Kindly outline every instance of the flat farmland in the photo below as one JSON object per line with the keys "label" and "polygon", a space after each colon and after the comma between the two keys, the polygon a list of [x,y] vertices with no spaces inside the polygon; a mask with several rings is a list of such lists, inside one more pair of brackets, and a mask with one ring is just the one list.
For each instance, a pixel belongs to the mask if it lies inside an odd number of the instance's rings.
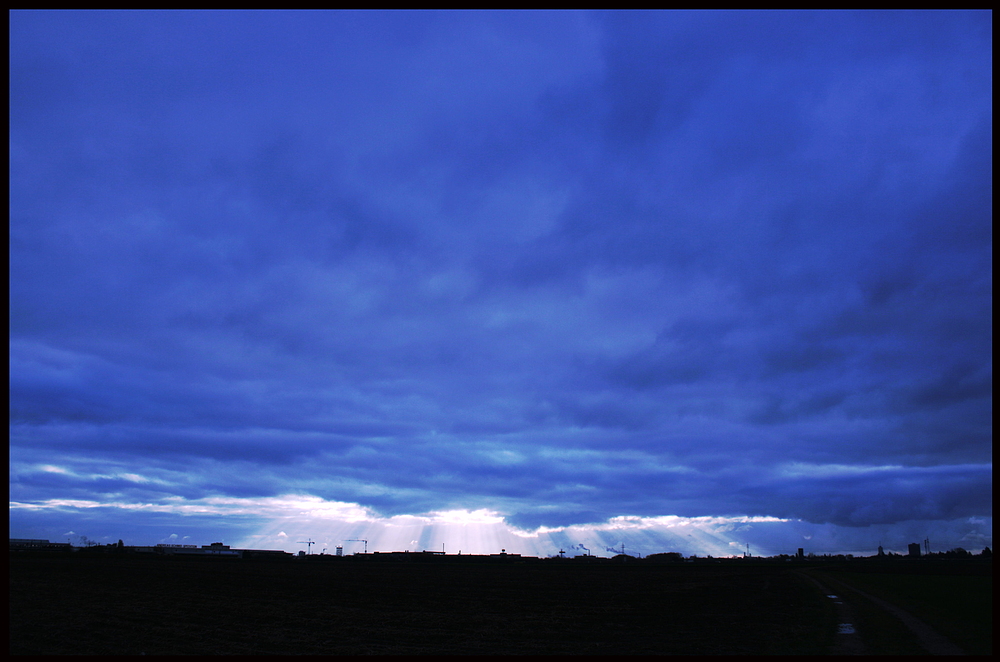
{"label": "flat farmland", "polygon": [[[887,602],[918,619],[970,655],[992,655],[992,563],[930,562],[909,564],[875,563],[827,568],[825,573],[816,574],[847,585],[851,589]],[[888,654],[906,654],[904,647],[914,645],[900,636],[900,623],[888,623],[885,611],[871,604],[862,609],[860,626],[865,632],[873,652]],[[853,596],[856,604],[866,602],[864,598]]]}
{"label": "flat farmland", "polygon": [[504,563],[414,563],[362,562],[348,557],[317,562],[298,559],[281,562],[127,556],[12,556],[10,563],[10,654],[807,654],[824,654],[836,634],[830,603],[809,583],[782,566],[687,564],[668,565],[532,561]]}

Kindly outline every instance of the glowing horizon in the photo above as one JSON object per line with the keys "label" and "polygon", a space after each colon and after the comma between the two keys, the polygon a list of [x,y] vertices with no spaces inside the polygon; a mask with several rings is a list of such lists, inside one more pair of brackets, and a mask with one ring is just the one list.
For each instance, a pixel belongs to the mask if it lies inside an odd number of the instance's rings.
{"label": "glowing horizon", "polygon": [[[31,503],[10,501],[10,512],[24,511],[69,513],[95,511],[178,516],[173,528],[179,528],[185,518],[210,518],[210,522],[242,520],[244,533],[223,540],[236,548],[275,549],[291,552],[333,553],[339,544],[347,555],[363,551],[367,540],[367,552],[422,551],[470,554],[508,553],[529,556],[553,556],[562,551],[571,556],[584,553],[602,557],[619,553],[623,544],[625,553],[642,556],[664,552],[678,552],[685,556],[740,556],[749,542],[752,555],[769,556],[794,553],[800,546],[819,554],[855,553],[869,547],[873,554],[880,539],[887,550],[905,551],[905,541],[887,529],[865,535],[846,535],[843,527],[812,524],[799,520],[769,516],[645,516],[623,515],[596,522],[526,528],[512,525],[501,512],[485,509],[452,509],[411,514],[383,515],[360,504],[327,500],[303,493],[261,498],[214,497],[187,500],[175,496],[158,503],[134,503],[60,499]],[[208,544],[189,535],[172,534],[156,540],[134,541],[129,544],[149,544],[187,541]],[[971,518],[966,524],[992,525],[988,518]]]}

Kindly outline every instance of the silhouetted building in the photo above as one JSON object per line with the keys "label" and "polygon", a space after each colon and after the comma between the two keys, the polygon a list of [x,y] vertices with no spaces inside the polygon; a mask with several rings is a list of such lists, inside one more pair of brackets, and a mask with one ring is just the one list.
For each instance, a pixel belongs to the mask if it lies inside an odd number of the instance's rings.
{"label": "silhouetted building", "polygon": [[19,539],[9,538],[10,551],[70,551],[71,547],[70,543],[51,542],[46,539]]}
{"label": "silhouetted building", "polygon": [[231,547],[220,542],[216,542],[209,545],[203,545],[199,551],[203,554],[209,555],[226,556],[240,557],[241,555],[239,551],[230,549]]}
{"label": "silhouetted building", "polygon": [[804,558],[804,548],[799,548],[798,547],[796,556],[799,560]]}
{"label": "silhouetted building", "polygon": [[[665,553],[659,553],[651,554],[646,557],[646,561],[652,563],[678,563],[683,562],[683,555],[677,552],[669,552]],[[593,557],[575,557],[578,558],[595,558]]]}
{"label": "silhouetted building", "polygon": [[125,551],[142,554],[144,553],[171,556],[225,557],[250,559],[291,558],[292,554],[279,550],[233,549],[219,541],[208,545],[199,546],[193,545],[169,544],[158,544],[154,546],[135,546],[125,547]]}
{"label": "silhouetted building", "polygon": [[921,547],[919,543],[909,543],[908,546],[908,556],[917,558],[921,556]]}

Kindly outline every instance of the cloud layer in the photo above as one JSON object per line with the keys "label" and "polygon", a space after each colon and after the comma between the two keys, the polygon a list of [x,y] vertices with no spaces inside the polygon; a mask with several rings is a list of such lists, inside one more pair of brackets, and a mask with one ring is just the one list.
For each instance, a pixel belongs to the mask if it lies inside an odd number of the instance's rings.
{"label": "cloud layer", "polygon": [[228,498],[262,502],[292,494],[365,508],[377,519],[454,511],[495,513],[517,531],[599,524],[617,517],[767,517],[850,529],[992,515],[992,45],[990,12],[739,13],[15,12],[11,14],[10,379],[11,501],[20,504],[82,503],[152,505]]}

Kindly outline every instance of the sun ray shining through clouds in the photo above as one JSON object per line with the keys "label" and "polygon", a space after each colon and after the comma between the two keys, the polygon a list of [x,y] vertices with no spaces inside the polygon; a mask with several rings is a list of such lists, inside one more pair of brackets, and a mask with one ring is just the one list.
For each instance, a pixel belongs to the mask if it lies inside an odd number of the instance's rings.
{"label": "sun ray shining through clouds", "polygon": [[179,539],[298,550],[305,539],[330,550],[348,540],[368,540],[369,550],[444,549],[449,553],[652,553],[713,554],[871,551],[931,537],[941,549],[992,545],[992,12],[10,12],[10,536],[64,540],[64,534],[140,544]]}

